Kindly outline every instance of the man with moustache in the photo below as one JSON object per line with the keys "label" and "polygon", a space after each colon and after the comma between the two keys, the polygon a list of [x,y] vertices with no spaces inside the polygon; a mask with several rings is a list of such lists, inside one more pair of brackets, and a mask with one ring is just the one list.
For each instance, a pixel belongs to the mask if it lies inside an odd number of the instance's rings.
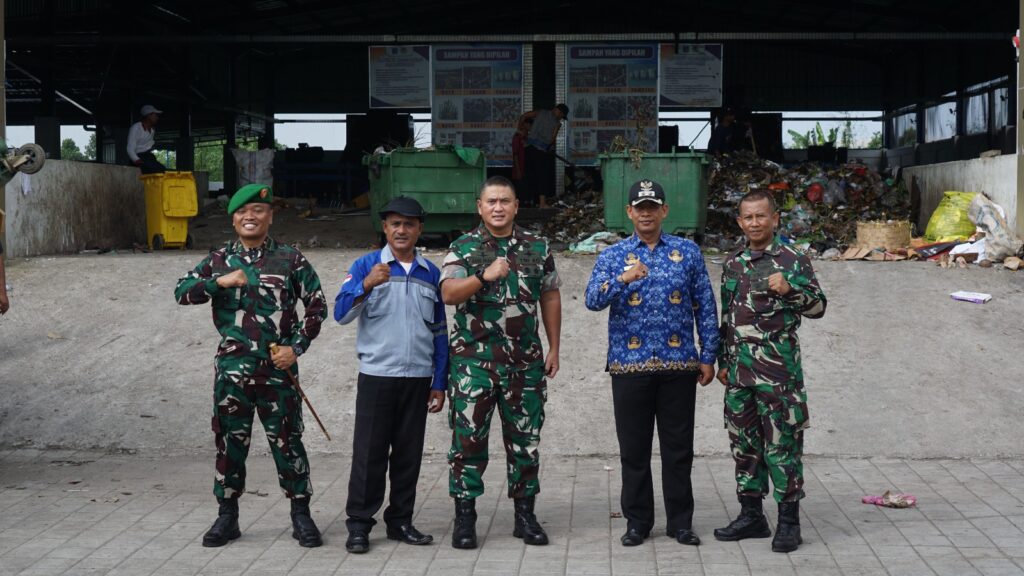
{"label": "man with moustache", "polygon": [[[691,482],[696,384],[707,385],[713,378],[719,337],[714,295],[700,248],[692,241],[664,233],[661,225],[669,210],[664,189],[654,180],[644,179],[632,184],[626,209],[636,232],[600,253],[586,289],[586,308],[597,311],[609,308],[607,370],[611,376],[614,413],[622,471],[621,507],[628,526],[621,539],[622,546],[640,546],[654,527],[654,491],[650,464],[654,429],[656,422],[660,445],[667,535],[683,545],[700,545],[700,539],[692,528],[694,505]],[[695,327],[700,339],[699,352],[693,337]]]}
{"label": "man with moustache", "polygon": [[345,325],[358,318],[357,352],[359,359],[353,453],[346,508],[349,535],[345,547],[351,553],[365,553],[369,548],[369,532],[376,523],[373,517],[383,504],[386,480],[390,470],[390,502],[383,515],[387,538],[414,545],[431,544],[433,537],[421,533],[411,524],[423,450],[426,414],[441,412],[447,387],[448,349],[445,309],[439,290],[440,270],[415,250],[426,214],[416,199],[400,196],[391,200],[379,213],[388,244],[356,260],[345,279],[335,300],[334,319]]}
{"label": "man with moustache", "polygon": [[[215,360],[214,405],[212,425],[217,447],[215,492],[219,505],[218,518],[204,536],[203,547],[220,547],[241,536],[238,523],[238,498],[245,492],[246,468],[254,414],[258,414],[267,436],[283,493],[291,500],[292,536],[304,547],[319,547],[322,543],[320,532],[311,518],[309,504],[312,493],[307,456],[303,444],[302,400],[286,372],[293,370],[297,378],[297,358],[304,353],[319,333],[328,310],[316,271],[297,249],[276,242],[268,233],[273,220],[272,190],[264,184],[249,184],[236,191],[227,207],[238,238],[213,251],[177,283],[174,296],[181,305],[212,303],[213,321],[221,337]],[[305,315],[300,319],[296,310],[297,303],[301,300]],[[270,352],[270,344],[278,345],[274,353]]]}
{"label": "man with moustache", "polygon": [[745,195],[740,201],[737,222],[746,237],[746,246],[728,257],[723,264],[721,334],[718,380],[725,386],[725,420],[734,459],[740,514],[729,526],[715,530],[715,538],[724,542],[772,536],[762,508],[762,500],[769,492],[769,477],[775,489],[771,492],[778,505],[778,522],[771,550],[782,553],[795,551],[802,542],[799,519],[799,501],[804,497],[802,467],[803,431],[809,423],[797,330],[803,317],[821,318],[828,304],[808,258],[780,241],[775,232],[780,220],[771,194],[757,189]]}
{"label": "man with moustache", "polygon": [[[442,266],[441,290],[444,303],[457,306],[450,341],[450,424],[454,433],[449,454],[449,494],[456,500],[452,547],[466,549],[477,547],[475,499],[485,492],[482,477],[488,462],[488,439],[492,413],[497,410],[501,421],[507,460],[508,496],[514,499],[514,536],[531,545],[547,545],[548,537],[534,515],[535,496],[539,491],[539,444],[547,392],[547,380],[558,373],[561,318],[560,281],[546,240],[514,224],[519,204],[511,181],[498,175],[483,182],[476,204],[483,223],[453,242]],[[538,307],[550,350],[545,358],[539,334]]]}

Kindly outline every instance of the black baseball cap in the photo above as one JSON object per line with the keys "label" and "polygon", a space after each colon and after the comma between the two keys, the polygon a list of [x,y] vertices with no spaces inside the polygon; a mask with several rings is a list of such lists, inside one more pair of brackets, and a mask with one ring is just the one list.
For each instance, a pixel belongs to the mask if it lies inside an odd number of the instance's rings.
{"label": "black baseball cap", "polygon": [[636,206],[644,202],[652,202],[660,205],[664,205],[666,199],[664,190],[660,184],[652,180],[644,179],[636,182],[630,187],[629,194],[629,206]]}
{"label": "black baseball cap", "polygon": [[563,115],[563,119],[568,119],[570,110],[569,110],[568,106],[563,103],[555,105],[555,108],[561,111]]}
{"label": "black baseball cap", "polygon": [[404,196],[399,196],[392,199],[379,211],[379,215],[382,220],[386,218],[387,215],[392,213],[410,217],[414,217],[424,221],[426,213],[419,202],[412,198]]}

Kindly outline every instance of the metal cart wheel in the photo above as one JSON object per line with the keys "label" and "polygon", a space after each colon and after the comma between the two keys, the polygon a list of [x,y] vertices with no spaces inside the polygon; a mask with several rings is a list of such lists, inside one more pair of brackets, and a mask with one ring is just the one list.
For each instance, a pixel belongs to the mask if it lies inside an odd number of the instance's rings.
{"label": "metal cart wheel", "polygon": [[27,174],[33,174],[41,170],[45,161],[45,152],[42,147],[37,144],[31,143],[19,147],[16,152],[17,155],[23,155],[28,157],[27,161],[18,167],[18,171]]}

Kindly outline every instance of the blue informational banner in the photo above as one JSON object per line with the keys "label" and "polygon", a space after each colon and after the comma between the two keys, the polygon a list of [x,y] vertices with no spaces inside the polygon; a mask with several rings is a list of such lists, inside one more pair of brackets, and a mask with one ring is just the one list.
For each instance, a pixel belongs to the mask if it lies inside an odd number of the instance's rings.
{"label": "blue informational banner", "polygon": [[595,164],[599,153],[607,152],[615,143],[624,141],[629,147],[638,147],[647,152],[656,152],[658,144],[658,44],[569,44],[567,48],[567,104],[570,108],[568,138],[568,158],[576,164]]}
{"label": "blue informational banner", "polygon": [[508,166],[512,164],[512,140],[518,118],[523,113],[522,84],[522,45],[439,45],[432,48],[433,87],[432,112],[432,139],[434,144],[451,144],[482,149],[490,166]]}

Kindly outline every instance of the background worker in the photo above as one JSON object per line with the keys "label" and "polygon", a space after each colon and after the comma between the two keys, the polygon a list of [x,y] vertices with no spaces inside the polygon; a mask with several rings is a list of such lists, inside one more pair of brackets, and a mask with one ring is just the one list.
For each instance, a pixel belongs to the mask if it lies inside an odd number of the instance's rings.
{"label": "background worker", "polygon": [[130,127],[127,140],[127,153],[132,164],[140,168],[143,174],[161,173],[166,171],[166,167],[158,161],[153,153],[155,146],[155,128],[163,112],[148,104],[143,106],[140,111],[141,119]]}
{"label": "background worker", "polygon": [[[611,376],[614,415],[622,472],[621,509],[628,526],[620,541],[625,546],[641,545],[654,526],[654,493],[651,466],[653,434],[656,423],[660,446],[667,535],[683,545],[700,545],[700,539],[692,528],[694,505],[691,480],[696,384],[706,385],[712,381],[718,345],[718,331],[715,299],[702,254],[696,243],[664,232],[661,225],[669,210],[662,186],[651,180],[640,180],[631,186],[626,210],[636,232],[600,253],[586,289],[586,308],[596,311],[609,307],[607,370]],[[699,351],[693,337],[695,329],[700,338]]]}
{"label": "background worker", "polygon": [[334,319],[343,325],[359,319],[356,347],[359,359],[353,453],[346,508],[348,535],[346,550],[361,554],[369,549],[369,532],[376,522],[373,518],[383,503],[390,468],[390,503],[383,513],[388,538],[415,545],[430,544],[433,536],[422,534],[411,524],[423,451],[426,414],[440,412],[444,405],[448,373],[448,347],[445,308],[439,293],[440,270],[416,251],[416,244],[423,229],[424,209],[415,199],[400,196],[391,200],[380,212],[387,245],[360,258],[351,266],[335,300]]}
{"label": "background worker", "polygon": [[[514,499],[514,536],[531,545],[548,545],[548,537],[534,514],[535,497],[539,492],[539,444],[547,392],[547,379],[558,374],[561,321],[560,281],[546,240],[514,224],[518,206],[513,185],[506,177],[494,176],[483,182],[476,205],[482,221],[479,227],[453,241],[442,267],[441,291],[445,303],[456,306],[450,341],[450,415],[453,432],[449,456],[449,492],[456,502],[452,546],[465,549],[477,547],[475,499],[484,494],[483,474],[488,464],[488,440],[492,414],[497,410],[501,422],[507,461],[508,496]],[[538,309],[547,337],[549,351],[545,357],[539,334]]]}
{"label": "background worker", "polygon": [[725,154],[730,154],[736,151],[750,148],[749,141],[751,136],[749,123],[736,123],[736,110],[726,107],[712,132],[708,146],[708,153],[716,155]]}
{"label": "background worker", "polygon": [[[297,361],[318,335],[328,309],[315,269],[296,248],[276,242],[268,233],[273,220],[272,194],[268,185],[250,184],[239,188],[227,205],[238,238],[213,251],[176,284],[175,297],[180,305],[212,303],[213,321],[221,337],[215,359],[214,405],[212,424],[217,450],[214,492],[219,504],[218,518],[204,536],[203,547],[217,547],[239,537],[238,498],[245,492],[247,455],[249,451],[254,415],[259,414],[277,470],[280,487],[291,503],[292,536],[304,547],[321,546],[321,535],[311,517],[309,503],[313,492],[309,477],[309,465],[303,443],[302,400],[299,391],[291,384],[287,371],[297,377]],[[300,318],[295,308],[301,300],[305,314]],[[270,352],[271,343],[277,345],[275,353]]]}
{"label": "background worker", "polygon": [[526,140],[524,180],[524,200],[529,204],[547,208],[547,199],[555,197],[555,147],[562,120],[568,120],[569,108],[564,104],[557,104],[554,108],[527,112],[520,117],[518,125],[522,126],[525,120],[533,120]]}
{"label": "background worker", "polygon": [[746,247],[730,255],[723,264],[721,332],[718,379],[725,387],[725,422],[735,463],[736,490],[741,507],[740,515],[726,527],[715,530],[715,538],[726,542],[772,535],[762,508],[762,500],[769,492],[769,477],[774,488],[771,493],[778,504],[778,523],[772,545],[773,552],[794,552],[802,542],[799,518],[799,501],[804,497],[802,457],[804,430],[809,423],[798,335],[801,317],[821,318],[828,304],[807,256],[782,243],[775,233],[780,220],[771,193],[755,189],[740,200],[737,222],[746,237]]}

